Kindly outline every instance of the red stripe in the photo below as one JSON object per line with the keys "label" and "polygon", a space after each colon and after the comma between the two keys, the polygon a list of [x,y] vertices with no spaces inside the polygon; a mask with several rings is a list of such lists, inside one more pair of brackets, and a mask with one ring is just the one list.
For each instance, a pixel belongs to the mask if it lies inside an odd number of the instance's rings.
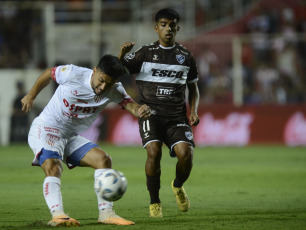
{"label": "red stripe", "polygon": [[132,98],[126,98],[122,100],[119,104],[120,106],[124,108],[127,104],[134,101]]}
{"label": "red stripe", "polygon": [[56,65],[55,67],[53,67],[51,71],[51,75],[52,79],[56,82],[56,75],[55,74],[57,67]]}

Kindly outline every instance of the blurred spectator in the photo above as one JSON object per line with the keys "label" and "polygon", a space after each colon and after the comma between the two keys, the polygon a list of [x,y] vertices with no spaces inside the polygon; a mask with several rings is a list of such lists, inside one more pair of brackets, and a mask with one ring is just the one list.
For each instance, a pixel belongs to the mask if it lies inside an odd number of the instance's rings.
{"label": "blurred spectator", "polygon": [[31,55],[31,46],[32,48],[31,36],[32,10],[22,10],[17,8],[13,5],[9,8],[0,9],[0,22],[1,20],[0,29],[0,68],[24,68],[29,60]]}
{"label": "blurred spectator", "polygon": [[298,56],[297,52],[296,47],[292,42],[285,42],[285,43],[282,49],[278,51],[276,55],[275,56],[276,66],[279,70],[281,75],[283,76],[291,81],[293,85],[297,86],[300,82],[299,83],[298,70]]}
{"label": "blurred spectator", "polygon": [[203,44],[200,46],[201,52],[197,57],[197,64],[200,78],[199,83],[199,88],[200,94],[204,93],[205,91],[205,87],[206,87],[211,76],[211,71],[216,67],[218,60],[216,54],[210,50],[209,46],[207,44]]}
{"label": "blurred spectator", "polygon": [[22,111],[22,107],[21,100],[24,97],[25,93],[24,86],[23,82],[17,82],[16,86],[17,90],[17,95],[13,103],[13,110],[11,120],[11,131],[10,140],[12,143],[15,142],[26,142],[27,140],[29,125],[29,123],[28,118],[29,120],[28,114]]}
{"label": "blurred spectator", "polygon": [[259,66],[255,73],[256,85],[256,90],[261,96],[261,102],[263,103],[267,103],[276,102],[276,97],[274,87],[275,83],[279,80],[279,73],[277,69],[275,68],[270,64],[268,64],[264,63]]}
{"label": "blurred spectator", "polygon": [[225,103],[232,103],[232,101],[231,86],[232,86],[230,78],[221,70],[217,68],[216,68],[211,72],[211,77],[208,82],[207,89],[207,93],[206,91],[205,98],[206,102],[211,103],[216,103],[216,104],[220,103],[224,104]]}
{"label": "blurred spectator", "polygon": [[269,15],[264,7],[263,9],[262,6],[258,6],[258,7],[255,12],[255,16],[253,17],[247,22],[249,31],[251,38],[251,43],[254,51],[255,59],[256,60],[267,61],[270,59],[269,40],[268,42],[269,36],[269,31],[271,31],[271,21]]}

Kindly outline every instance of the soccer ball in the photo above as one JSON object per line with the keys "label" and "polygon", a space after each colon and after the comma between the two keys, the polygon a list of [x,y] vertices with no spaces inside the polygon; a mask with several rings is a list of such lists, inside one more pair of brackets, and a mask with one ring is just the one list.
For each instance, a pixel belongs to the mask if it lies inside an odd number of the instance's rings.
{"label": "soccer ball", "polygon": [[128,183],[126,178],[122,172],[113,169],[109,169],[95,179],[94,187],[98,195],[99,196],[103,199],[109,201],[114,201],[118,200],[123,196],[127,189],[127,185]]}

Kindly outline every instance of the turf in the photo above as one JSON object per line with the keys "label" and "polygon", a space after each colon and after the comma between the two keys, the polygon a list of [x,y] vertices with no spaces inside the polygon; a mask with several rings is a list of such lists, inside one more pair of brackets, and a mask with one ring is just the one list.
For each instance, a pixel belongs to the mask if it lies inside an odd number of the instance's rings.
{"label": "turf", "polygon": [[[182,213],[178,210],[170,186],[171,180],[173,179],[176,160],[169,157],[165,148],[162,163],[162,179],[161,196],[164,218],[160,219],[153,219],[148,217],[148,195],[145,185],[144,165],[146,158],[145,150],[140,147],[116,147],[105,144],[99,145],[113,157],[113,168],[124,172],[129,182],[128,190],[124,197],[115,203],[115,209],[118,214],[137,223],[133,226],[113,226],[97,224],[97,204],[93,186],[93,170],[88,168],[77,168],[70,170],[65,167],[62,178],[62,189],[65,211],[81,222],[81,229],[140,229],[145,230],[156,229],[160,230],[185,229],[190,230],[207,229],[257,229],[285,229],[306,229],[306,149],[301,147],[289,148],[281,146],[251,146],[243,148],[226,147],[218,148],[209,147],[205,148],[196,148],[194,158],[194,167],[190,178],[184,186],[191,200],[191,209],[186,213]],[[44,173],[40,168],[30,166],[34,155],[26,144],[6,147],[0,147],[0,229],[47,229],[46,223],[50,220],[50,214],[43,197],[42,188]]]}

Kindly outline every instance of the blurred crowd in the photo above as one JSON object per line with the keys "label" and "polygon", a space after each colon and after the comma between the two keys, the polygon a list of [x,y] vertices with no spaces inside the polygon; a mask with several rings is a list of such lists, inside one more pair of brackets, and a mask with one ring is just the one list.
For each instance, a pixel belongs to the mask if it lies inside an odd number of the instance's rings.
{"label": "blurred crowd", "polygon": [[[258,104],[269,103],[273,104],[296,103],[302,103],[306,102],[306,19],[306,1],[300,1],[301,4],[297,7],[281,6],[281,10],[260,5],[255,9],[255,13],[244,22],[244,31],[247,36],[242,39],[242,50],[243,96],[243,104]],[[197,60],[200,76],[200,89],[203,102],[207,104],[224,103],[233,103],[233,80],[234,76],[232,59],[225,65],[220,64],[220,59],[223,54],[214,52],[213,45],[208,43],[202,46],[201,52],[197,56]]]}
{"label": "blurred crowd", "polygon": [[33,14],[32,10],[21,10],[16,7],[11,7],[13,8],[2,10],[0,12],[0,68],[24,68],[27,64],[31,58],[32,53],[31,52],[32,40],[31,40],[33,29],[32,23],[34,22],[33,18]]}
{"label": "blurred crowd", "polygon": [[[276,104],[293,103],[302,103],[306,101],[306,42],[305,38],[306,30],[306,0],[296,0],[300,3],[295,7],[280,4],[277,8],[258,5],[253,14],[245,20],[243,33],[248,36],[242,40],[243,90],[243,103],[248,104],[272,103]],[[8,8],[0,8],[0,68],[46,68],[46,63],[43,12],[38,8],[19,7],[12,5]],[[201,94],[201,101],[206,104],[233,103],[233,60],[228,60],[226,65],[220,64],[221,54],[212,49],[213,44],[201,44],[200,51],[196,55],[200,76],[199,87]],[[219,19],[223,16],[232,14],[229,6],[227,12],[215,11],[220,13],[209,14],[217,8],[216,4],[225,1],[199,0],[196,3],[196,25],[201,26],[206,23]],[[102,21],[122,21],[131,20],[131,9],[124,6],[129,2],[122,0],[103,0],[103,4],[108,4],[108,10],[102,16]],[[57,23],[66,22],[65,14],[58,14]],[[81,4],[88,4],[92,0],[71,0],[66,2],[77,2]],[[123,4],[121,8],[111,8],[112,4]],[[131,81],[127,80],[126,84],[133,88]],[[81,10],[83,5],[75,5],[76,12],[78,6]],[[140,1],[143,5],[151,1]],[[241,0],[242,5],[249,1]],[[77,22],[78,16],[71,20]],[[56,9],[57,13],[61,11],[60,7]],[[91,21],[91,17],[84,17]]]}

